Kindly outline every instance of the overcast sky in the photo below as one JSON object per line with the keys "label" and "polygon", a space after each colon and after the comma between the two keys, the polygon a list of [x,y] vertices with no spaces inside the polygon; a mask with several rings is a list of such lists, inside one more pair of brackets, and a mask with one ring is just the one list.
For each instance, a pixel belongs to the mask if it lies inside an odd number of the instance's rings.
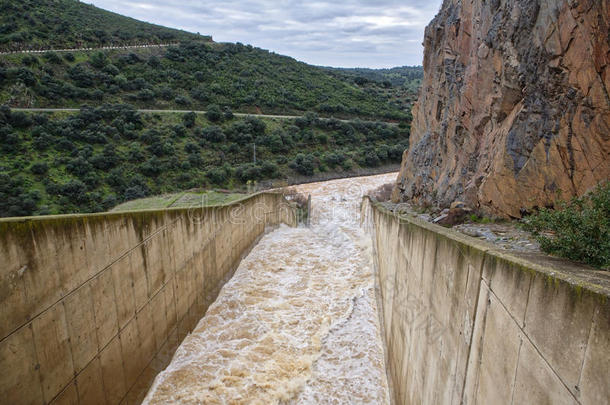
{"label": "overcast sky", "polygon": [[214,40],[220,42],[241,42],[293,57],[310,64],[347,67],[370,67],[375,68],[422,64],[422,45],[424,28],[439,9],[441,0],[313,0],[309,1],[279,0],[188,0],[177,1],[157,0],[86,0],[99,7],[142,20],[162,25],[213,36]]}

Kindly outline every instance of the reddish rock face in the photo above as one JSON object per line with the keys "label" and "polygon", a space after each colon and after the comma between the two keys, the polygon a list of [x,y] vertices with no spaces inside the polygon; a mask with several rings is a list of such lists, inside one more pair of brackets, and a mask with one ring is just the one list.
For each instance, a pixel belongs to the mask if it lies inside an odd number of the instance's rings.
{"label": "reddish rock face", "polygon": [[401,170],[393,196],[394,200],[412,200],[446,206],[458,199],[488,214],[518,217],[525,208],[552,205],[559,195],[563,198],[583,194],[601,181],[610,178],[610,0],[445,0],[440,12],[425,31],[424,80],[418,101],[414,107],[410,150],[404,154]]}

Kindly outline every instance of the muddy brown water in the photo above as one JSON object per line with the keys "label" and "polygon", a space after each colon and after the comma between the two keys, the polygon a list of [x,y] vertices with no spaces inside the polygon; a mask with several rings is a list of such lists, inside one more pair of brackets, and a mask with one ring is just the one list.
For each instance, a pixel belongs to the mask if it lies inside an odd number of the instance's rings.
{"label": "muddy brown water", "polygon": [[359,207],[363,193],[395,179],[396,173],[366,177],[336,180],[296,186],[300,192],[312,195],[312,210],[311,227],[291,228],[284,226],[264,236],[244,260],[195,329],[182,343],[169,366],[157,376],[145,399],[144,404],[186,403],[193,404],[384,404],[390,403],[374,287],[371,240],[359,226]]}

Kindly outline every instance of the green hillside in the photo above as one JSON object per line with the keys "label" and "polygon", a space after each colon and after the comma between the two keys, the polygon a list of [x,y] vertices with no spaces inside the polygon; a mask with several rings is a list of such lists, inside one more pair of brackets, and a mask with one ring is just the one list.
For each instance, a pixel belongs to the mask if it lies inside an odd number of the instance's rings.
{"label": "green hillside", "polygon": [[[194,189],[203,190],[218,189],[243,190],[247,183],[343,175],[354,170],[397,164],[408,144],[410,124],[410,102],[403,84],[371,78],[373,74],[323,68],[247,45],[212,42],[206,37],[144,23],[71,0],[0,2],[0,49],[93,47],[115,44],[177,42],[173,46],[64,52],[0,54],[0,216],[12,216],[103,211],[130,200]],[[80,108],[78,113],[28,113],[12,111],[10,107]],[[257,114],[297,115],[303,118],[289,120],[233,117],[233,111]],[[206,115],[176,113],[171,110],[207,110]],[[137,109],[170,110],[162,114],[140,113]]]}
{"label": "green hillside", "polygon": [[0,1],[0,52],[13,50],[34,49],[89,47],[143,43],[147,44],[175,42],[186,40],[199,40],[210,41],[208,37],[146,23],[114,13],[74,0],[31,0],[9,1]]}
{"label": "green hillside", "polygon": [[[254,117],[236,118],[227,112],[212,111],[205,116],[192,113],[180,114],[142,114],[128,106],[112,105],[95,108],[85,108],[76,113],[35,114],[12,111],[6,107],[0,108],[0,216],[9,216],[100,211],[109,209],[122,202],[149,196],[197,188],[243,188],[248,182],[316,175],[329,172],[339,173],[361,167],[371,167],[400,162],[401,156],[408,143],[408,127],[403,128],[378,122],[351,121],[345,122],[334,119],[320,119],[313,113],[294,120],[262,119]],[[256,164],[253,154],[256,143]]]}
{"label": "green hillside", "polygon": [[173,109],[206,109],[212,104],[231,107],[234,111],[293,114],[314,111],[326,116],[397,119],[408,119],[408,114],[391,104],[386,97],[370,90],[367,86],[360,86],[344,76],[336,76],[325,69],[305,64],[294,59],[242,44],[224,44],[193,42],[185,42],[178,46],[132,50],[109,50],[100,52],[46,53],[42,55],[20,54],[0,56],[0,103],[15,107],[77,107],[82,104],[99,105],[106,103],[128,103],[141,108]]}

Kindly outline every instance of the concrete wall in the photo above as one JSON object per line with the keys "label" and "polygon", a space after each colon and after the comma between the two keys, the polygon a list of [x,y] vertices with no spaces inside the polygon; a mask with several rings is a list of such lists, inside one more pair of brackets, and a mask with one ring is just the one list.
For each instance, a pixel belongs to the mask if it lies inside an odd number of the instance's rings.
{"label": "concrete wall", "polygon": [[388,372],[396,404],[600,404],[610,401],[610,273],[575,266],[560,260],[541,256],[518,257],[503,253],[491,246],[444,228],[411,218],[400,218],[365,198],[363,205],[363,218],[374,238],[377,260],[378,297],[385,338]]}
{"label": "concrete wall", "polygon": [[100,404],[139,403],[156,374],[166,366],[178,345],[197,322],[236,268],[241,258],[268,226],[284,223],[294,225],[294,211],[279,194],[262,193],[230,205],[210,208],[46,217],[2,220],[0,226],[0,404]]}

